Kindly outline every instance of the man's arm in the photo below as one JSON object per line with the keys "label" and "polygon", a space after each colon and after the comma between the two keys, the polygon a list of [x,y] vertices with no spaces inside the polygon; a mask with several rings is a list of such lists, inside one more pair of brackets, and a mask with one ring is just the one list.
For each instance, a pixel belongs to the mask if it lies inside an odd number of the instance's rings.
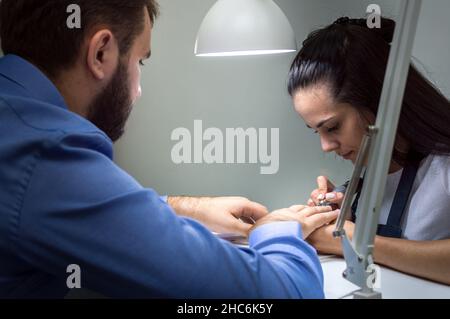
{"label": "man's arm", "polygon": [[167,201],[177,214],[181,216],[192,218],[200,222],[211,230],[220,233],[235,233],[247,236],[250,229],[253,223],[268,214],[267,208],[260,204],[249,200],[243,197],[197,197],[175,196],[170,196]]}
{"label": "man's arm", "polygon": [[320,264],[314,249],[303,240],[299,222],[265,224],[251,234],[265,233],[255,238],[251,235],[251,248],[240,249],[216,237],[200,224],[190,219],[177,217],[172,210],[154,191],[142,188],[138,183],[114,164],[109,158],[91,147],[107,147],[107,143],[99,133],[96,138],[89,135],[65,136],[52,147],[49,142],[27,178],[21,206],[11,238],[15,253],[44,278],[52,277],[64,285],[68,275],[66,271],[68,265],[75,264],[80,266],[82,287],[113,297],[235,298],[323,298],[323,282]]}

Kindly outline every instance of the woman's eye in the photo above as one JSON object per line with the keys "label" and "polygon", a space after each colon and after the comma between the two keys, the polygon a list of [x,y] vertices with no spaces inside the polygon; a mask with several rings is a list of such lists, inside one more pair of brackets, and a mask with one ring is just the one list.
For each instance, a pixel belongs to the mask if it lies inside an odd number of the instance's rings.
{"label": "woman's eye", "polygon": [[144,65],[143,60],[140,60],[139,63],[141,66],[145,66],[145,63]]}
{"label": "woman's eye", "polygon": [[331,132],[337,131],[335,130],[338,130],[338,126],[334,126],[336,127],[329,128],[326,130],[330,133]]}

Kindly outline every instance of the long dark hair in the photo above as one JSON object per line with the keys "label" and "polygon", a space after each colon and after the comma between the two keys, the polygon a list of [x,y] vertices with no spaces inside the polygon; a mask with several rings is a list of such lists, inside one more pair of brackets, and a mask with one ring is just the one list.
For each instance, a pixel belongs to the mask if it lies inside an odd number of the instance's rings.
{"label": "long dark hair", "polygon": [[[325,83],[331,88],[331,92],[336,102],[349,104],[356,108],[363,114],[363,110],[377,114],[384,78],[395,27],[395,21],[382,17],[380,29],[369,29],[366,24],[366,19],[350,19],[343,16],[327,27],[312,32],[303,43],[303,46],[293,63],[289,74],[288,91],[292,97],[299,89],[306,88],[312,85]],[[409,144],[409,153],[405,155],[394,147],[393,160],[404,166],[409,161],[411,153],[423,157],[430,154],[450,155],[450,101],[411,64],[408,77],[397,134]]]}

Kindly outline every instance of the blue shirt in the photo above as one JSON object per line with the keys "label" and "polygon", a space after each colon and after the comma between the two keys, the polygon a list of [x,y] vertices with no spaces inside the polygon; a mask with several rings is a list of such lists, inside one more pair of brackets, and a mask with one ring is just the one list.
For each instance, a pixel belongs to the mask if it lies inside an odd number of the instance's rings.
{"label": "blue shirt", "polygon": [[301,227],[295,222],[271,223],[258,228],[250,234],[250,248],[239,248],[216,237],[199,223],[191,219],[178,217],[171,208],[154,190],[144,188],[113,162],[112,141],[89,121],[68,110],[63,98],[51,81],[37,68],[18,56],[9,55],[0,59],[0,297],[15,298],[63,298],[67,292],[68,265],[79,265],[81,272],[81,286],[110,297],[236,298],[323,298],[323,275],[316,251],[302,239]]}

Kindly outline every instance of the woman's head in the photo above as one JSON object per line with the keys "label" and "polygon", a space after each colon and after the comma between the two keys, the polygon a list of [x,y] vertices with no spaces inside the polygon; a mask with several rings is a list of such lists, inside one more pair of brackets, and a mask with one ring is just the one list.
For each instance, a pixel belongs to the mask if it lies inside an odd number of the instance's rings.
{"label": "woman's head", "polygon": [[[288,90],[294,101],[295,108],[307,125],[320,134],[322,147],[325,152],[334,152],[341,156],[354,161],[367,125],[375,122],[393,35],[396,22],[389,19],[382,19],[381,29],[371,29],[367,28],[365,19],[356,19],[340,18],[333,24],[310,34],[305,41],[290,70]],[[408,161],[411,154],[426,155],[432,153],[450,154],[450,112],[450,102],[423,77],[415,68],[411,65],[407,83],[393,157],[396,163],[403,165]]]}
{"label": "woman's head", "polygon": [[339,103],[332,94],[332,88],[326,83],[312,85],[297,91],[293,98],[296,111],[303,119],[308,127],[316,132],[320,137],[321,147],[324,152],[334,152],[343,158],[355,162],[359,147],[366,128],[369,121],[360,114],[358,109],[347,103]]}

